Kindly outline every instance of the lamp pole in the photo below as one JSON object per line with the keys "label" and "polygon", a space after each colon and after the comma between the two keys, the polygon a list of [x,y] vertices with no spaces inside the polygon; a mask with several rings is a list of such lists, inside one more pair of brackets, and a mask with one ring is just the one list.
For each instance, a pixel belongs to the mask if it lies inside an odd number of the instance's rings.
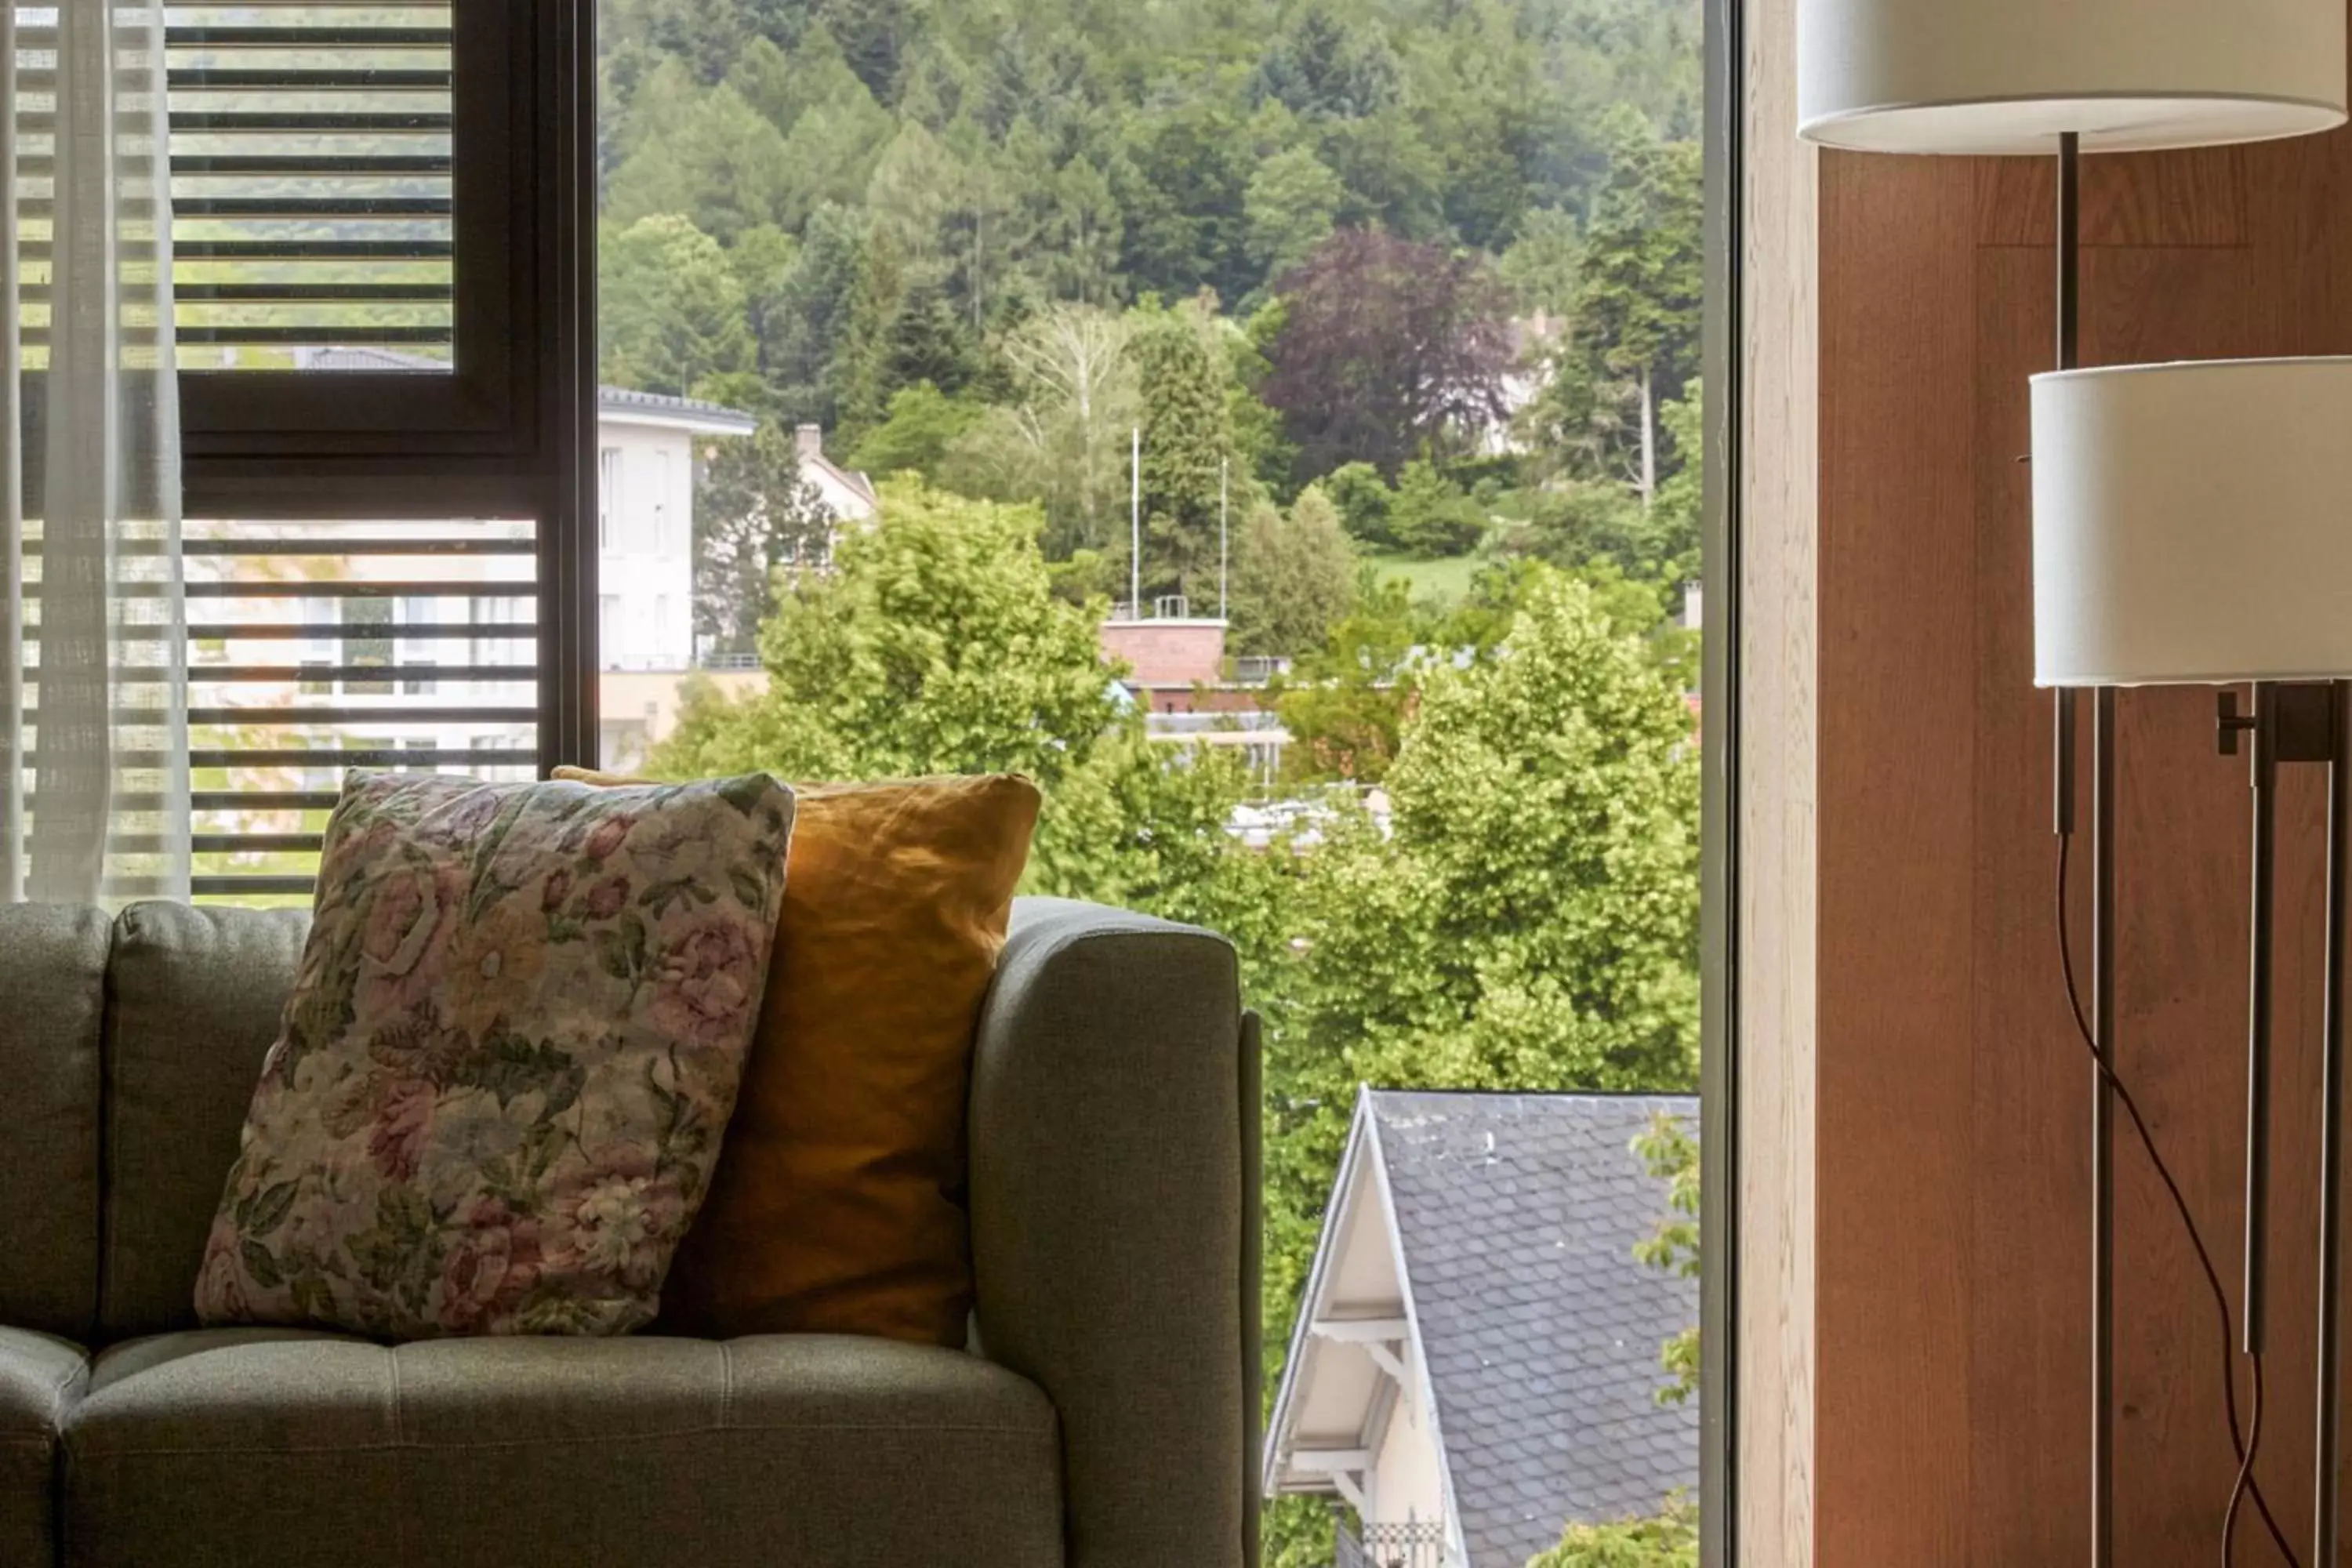
{"label": "lamp pole", "polygon": [[[2114,1557],[2114,1312],[2116,1096],[2107,1074],[2116,1071],[2115,927],[2116,721],[2115,689],[2102,686],[2093,692],[2092,855],[2093,861],[2092,1032],[2105,1070],[2095,1062],[2090,1148],[2092,1187],[2091,1372],[2092,1399],[2090,1533],[2092,1568],[2112,1568]],[[2080,363],[2080,137],[2073,132],[2061,134],[2057,165],[2056,248],[2056,369],[2074,370]],[[2079,698],[2074,688],[2060,687],[2053,692],[2053,824],[2061,837],[2075,831]]]}
{"label": "lamp pole", "polygon": [[2339,1556],[2341,1381],[2340,1373],[2341,1188],[2347,919],[2347,863],[2352,857],[2352,684],[2338,679],[2330,684],[2329,788],[2319,1203],[2319,1294],[2315,1380],[2317,1391],[2315,1488],[2315,1564],[2335,1563]]}
{"label": "lamp pole", "polygon": [[1132,616],[1139,621],[1142,619],[1140,603],[1140,563],[1141,542],[1140,509],[1139,426],[1131,428],[1130,512],[1131,536],[1130,566],[1130,605]]}
{"label": "lamp pole", "polygon": [[2218,736],[2221,752],[2234,755],[2243,737],[2251,742],[2252,805],[2246,1210],[2242,1349],[2251,1357],[2263,1355],[2267,1342],[2267,1272],[2271,1172],[2277,782],[2284,763],[2324,763],[2329,772],[2320,1110],[2313,1566],[2336,1563],[2340,1531],[2340,1416],[2343,1115],[2347,860],[2352,860],[2352,683],[2338,681],[2256,681],[2252,714],[2240,713],[2234,689],[2219,693]]}

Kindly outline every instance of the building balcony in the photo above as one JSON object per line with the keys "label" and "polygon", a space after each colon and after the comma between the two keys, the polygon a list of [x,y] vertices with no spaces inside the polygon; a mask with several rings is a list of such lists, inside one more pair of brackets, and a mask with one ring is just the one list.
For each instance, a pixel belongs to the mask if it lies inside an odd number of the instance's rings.
{"label": "building balcony", "polygon": [[1454,1560],[1448,1552],[1445,1530],[1441,1522],[1370,1523],[1352,1530],[1343,1520],[1336,1531],[1335,1568],[1458,1568]]}

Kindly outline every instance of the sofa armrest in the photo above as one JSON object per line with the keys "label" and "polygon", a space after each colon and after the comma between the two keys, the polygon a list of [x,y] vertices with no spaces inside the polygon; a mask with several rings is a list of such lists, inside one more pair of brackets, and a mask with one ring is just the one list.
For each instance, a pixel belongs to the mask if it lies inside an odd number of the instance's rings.
{"label": "sofa armrest", "polygon": [[1021,899],[980,1028],[971,1109],[971,1211],[980,1342],[988,1356],[1041,1384],[1060,1415],[1070,1568],[1225,1568],[1254,1560],[1257,1521],[1246,1497],[1255,1372],[1255,1194],[1245,1192],[1257,1119],[1232,948],[1208,932],[1086,904]]}

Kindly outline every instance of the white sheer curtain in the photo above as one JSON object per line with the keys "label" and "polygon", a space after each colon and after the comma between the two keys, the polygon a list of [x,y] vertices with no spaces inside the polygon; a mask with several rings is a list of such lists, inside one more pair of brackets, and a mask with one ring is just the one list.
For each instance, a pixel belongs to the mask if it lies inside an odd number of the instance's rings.
{"label": "white sheer curtain", "polygon": [[184,612],[180,558],[180,457],[173,331],[163,5],[130,0],[75,0],[42,6],[0,4],[0,289],[6,313],[0,337],[0,900],[110,901],[142,895],[184,898],[188,890],[188,769]]}

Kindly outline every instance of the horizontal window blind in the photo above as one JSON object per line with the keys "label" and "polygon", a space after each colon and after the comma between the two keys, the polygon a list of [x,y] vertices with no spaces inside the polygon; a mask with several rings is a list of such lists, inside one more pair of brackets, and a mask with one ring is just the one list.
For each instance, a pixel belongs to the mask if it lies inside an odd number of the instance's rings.
{"label": "horizontal window blind", "polygon": [[[182,545],[193,891],[198,901],[305,904],[312,891],[322,832],[348,768],[450,773],[509,782],[535,778],[540,763],[539,542],[529,521],[187,522]],[[131,750],[116,754],[117,811],[146,818],[172,812],[172,803],[149,794],[160,759]],[[161,886],[139,875],[140,856],[161,848],[160,839],[133,831],[112,841],[110,899],[152,897]],[[27,619],[39,626],[41,541],[26,547]],[[26,736],[29,762],[39,761],[38,663],[26,672],[34,693]],[[149,700],[173,689],[159,664]],[[126,727],[164,716],[125,712]],[[169,651],[147,644],[147,657],[161,661]]]}
{"label": "horizontal window blind", "polygon": [[[332,0],[243,0],[238,4],[173,5],[166,8],[173,254],[179,364],[195,370],[448,371],[456,348],[455,125],[452,5]],[[38,367],[46,344],[51,204],[42,185],[54,165],[53,21],[54,10],[19,6],[19,167],[28,196],[21,205],[27,363]],[[145,90],[152,71],[125,83],[125,90]]]}
{"label": "horizontal window blind", "polygon": [[[537,776],[541,672],[536,623],[538,542],[528,521],[262,523],[204,521],[187,523],[184,545],[194,895],[201,901],[304,903],[310,897],[325,822],[350,767],[450,773],[514,782]],[[116,879],[109,893],[129,899],[154,892],[133,875]],[[125,811],[161,807],[134,795],[117,803]],[[141,759],[124,756],[120,763],[133,776]],[[128,840],[119,847],[134,858],[142,846]]]}
{"label": "horizontal window blind", "polygon": [[537,774],[540,678],[536,619],[538,542],[530,521],[376,522],[341,521],[314,523],[198,521],[186,525],[184,552],[188,625],[194,891],[200,901],[300,901],[310,894],[322,830],[346,769],[362,766],[524,781]]}
{"label": "horizontal window blind", "polygon": [[[156,13],[125,5],[122,96],[166,93],[171,133],[166,169],[152,146],[125,143],[126,176],[167,178],[172,223],[160,232],[161,190],[145,191],[124,229],[124,312],[135,326],[168,237],[184,459],[181,539],[170,558],[121,563],[121,599],[152,595],[114,741],[117,836],[108,840],[108,900],[152,896],[184,838],[199,902],[304,903],[311,894],[322,832],[349,767],[380,767],[519,781],[581,752],[594,711],[577,616],[579,536],[563,515],[575,434],[543,416],[546,393],[593,350],[547,226],[561,220],[593,79],[567,8],[471,0],[222,0],[163,6],[163,58],[143,51]],[[17,89],[0,107],[16,131],[15,226],[26,368],[21,431],[27,494],[37,493],[51,435],[47,380],[56,201],[58,5],[1,3],[14,14]],[[20,752],[0,761],[37,817],[41,672],[33,653]],[[24,563],[28,623],[41,621],[42,522],[28,519]],[[191,767],[177,774],[165,742],[184,717]],[[153,353],[132,348],[125,366],[142,369]]]}

